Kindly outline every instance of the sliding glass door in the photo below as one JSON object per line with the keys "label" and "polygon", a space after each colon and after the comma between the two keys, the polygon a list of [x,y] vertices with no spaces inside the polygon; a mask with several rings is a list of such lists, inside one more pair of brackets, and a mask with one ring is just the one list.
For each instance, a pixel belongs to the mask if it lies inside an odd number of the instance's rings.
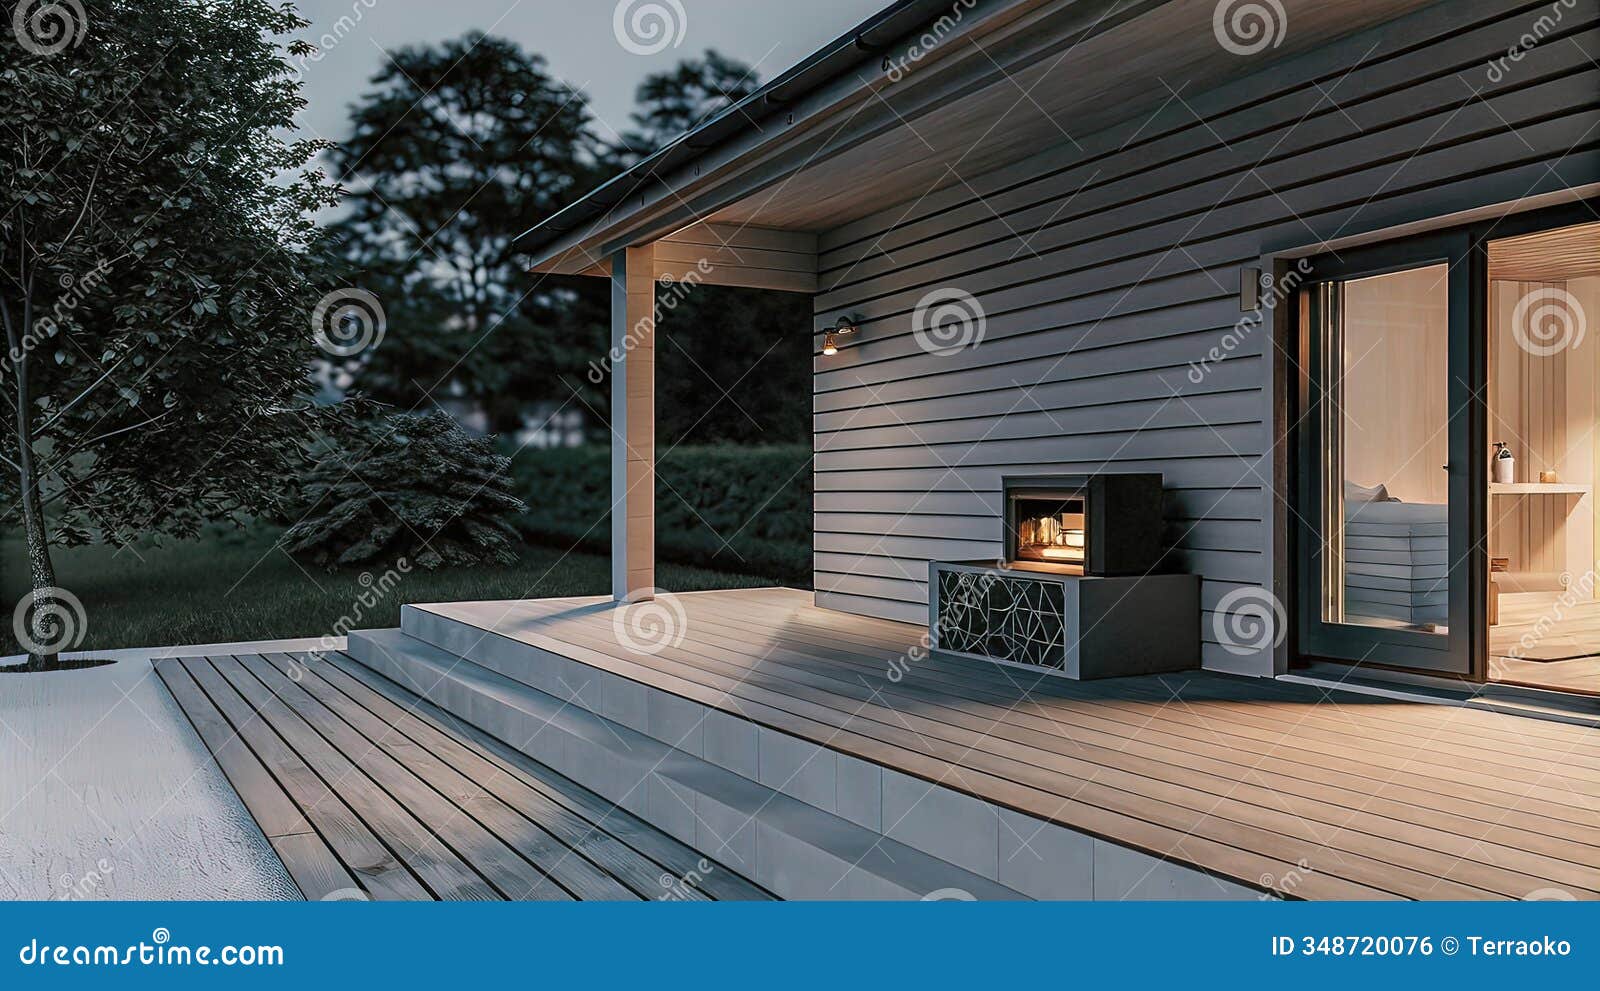
{"label": "sliding glass door", "polygon": [[1473,258],[1465,234],[1432,237],[1317,259],[1300,300],[1301,387],[1296,436],[1299,473],[1298,624],[1301,655],[1466,676],[1472,674],[1473,563],[1483,552],[1472,487],[1479,474],[1471,447],[1472,425],[1483,396],[1470,385],[1482,377],[1470,345]]}

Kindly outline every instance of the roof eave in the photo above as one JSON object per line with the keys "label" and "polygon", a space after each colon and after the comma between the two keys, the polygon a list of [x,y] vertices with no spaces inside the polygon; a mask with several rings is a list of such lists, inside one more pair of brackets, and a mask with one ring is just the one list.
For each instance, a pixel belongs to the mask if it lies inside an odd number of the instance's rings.
{"label": "roof eave", "polygon": [[[665,177],[689,169],[710,152],[745,137],[753,150],[773,139],[763,133],[760,124],[790,111],[803,100],[821,105],[805,117],[806,126],[817,127],[846,106],[870,83],[852,75],[852,70],[906,44],[908,40],[952,10],[952,0],[899,0],[738,103],[731,106],[519,236],[516,245],[532,257],[535,271],[575,271],[598,263],[600,256],[581,245],[597,238],[606,243],[646,204],[628,209],[627,202],[653,186],[673,188]],[[963,15],[958,34],[968,36],[981,32],[999,9],[1038,3],[1044,0],[955,0],[972,13]]]}

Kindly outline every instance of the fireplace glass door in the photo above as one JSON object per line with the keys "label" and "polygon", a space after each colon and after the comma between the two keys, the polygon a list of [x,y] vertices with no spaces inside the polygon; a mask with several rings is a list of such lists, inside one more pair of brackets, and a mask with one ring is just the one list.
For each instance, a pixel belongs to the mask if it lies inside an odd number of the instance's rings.
{"label": "fireplace glass door", "polygon": [[1086,536],[1086,499],[1079,495],[1065,498],[1017,498],[1015,510],[1015,559],[1040,563],[1083,566],[1085,562]]}

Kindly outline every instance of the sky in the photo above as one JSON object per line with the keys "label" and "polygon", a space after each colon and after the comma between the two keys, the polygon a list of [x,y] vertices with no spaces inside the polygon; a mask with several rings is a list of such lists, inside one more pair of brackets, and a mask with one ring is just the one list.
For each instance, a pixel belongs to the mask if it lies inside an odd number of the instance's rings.
{"label": "sky", "polygon": [[[303,135],[337,140],[347,133],[348,106],[383,62],[387,49],[461,36],[472,29],[502,35],[547,58],[552,73],[588,95],[602,135],[628,127],[634,88],[646,74],[664,70],[711,47],[756,67],[762,80],[770,79],[885,6],[889,0],[295,0],[300,11],[313,25],[305,37],[322,49],[317,60],[307,62],[303,76],[310,105],[299,118]],[[623,30],[615,28],[620,10]]]}

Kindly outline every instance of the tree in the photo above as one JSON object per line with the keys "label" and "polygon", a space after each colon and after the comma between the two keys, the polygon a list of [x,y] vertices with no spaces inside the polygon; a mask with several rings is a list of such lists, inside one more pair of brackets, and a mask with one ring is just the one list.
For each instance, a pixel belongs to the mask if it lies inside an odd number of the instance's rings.
{"label": "tree", "polygon": [[341,414],[312,404],[310,316],[325,288],[314,212],[334,203],[336,190],[308,165],[321,145],[281,140],[303,102],[286,60],[310,47],[279,40],[307,25],[289,9],[264,0],[89,0],[47,8],[55,21],[19,21],[19,33],[0,31],[0,117],[9,128],[0,148],[0,317],[8,343],[0,385],[8,427],[0,436],[7,519],[22,522],[32,594],[26,641],[30,668],[57,667],[62,630],[51,546],[81,544],[96,536],[116,544],[147,533],[194,536],[203,523],[277,513],[295,497],[288,484],[307,455],[306,441]]}
{"label": "tree", "polygon": [[605,155],[591,131],[585,98],[550,76],[543,60],[504,38],[473,34],[440,44],[397,50],[352,110],[352,136],[333,153],[342,178],[351,185],[352,215],[336,227],[343,252],[355,270],[350,277],[382,298],[392,328],[381,346],[356,358],[347,370],[364,393],[402,408],[416,408],[434,394],[468,399],[487,407],[495,430],[516,430],[527,398],[566,397],[561,377],[580,381],[585,362],[604,347],[601,339],[581,348],[555,328],[576,294],[605,299],[606,287],[598,280],[555,279],[528,274],[528,259],[515,249],[513,238],[601,180],[596,163]]}
{"label": "tree", "polygon": [[[656,337],[657,387],[656,435],[661,445],[698,444],[748,445],[807,443],[811,441],[812,337],[813,306],[809,294],[699,285],[673,306],[661,305]],[[663,301],[672,300],[677,294],[672,289],[658,294]]]}
{"label": "tree", "polygon": [[[510,519],[528,508],[512,491],[510,459],[496,453],[491,440],[468,435],[449,415],[436,410],[424,416],[398,415],[374,422],[354,435],[355,444],[344,438],[327,446],[324,458],[309,474],[305,493],[312,510],[284,534],[283,545],[291,552],[328,568],[389,560],[428,568],[515,562],[517,532]],[[352,449],[359,453],[359,464],[350,455]]]}
{"label": "tree", "polygon": [[647,76],[636,89],[635,96],[638,108],[632,115],[634,127],[622,137],[618,158],[629,164],[661,148],[706,119],[754,93],[760,86],[759,77],[750,66],[722,55],[714,49],[708,49],[700,59],[685,59],[672,70]]}

